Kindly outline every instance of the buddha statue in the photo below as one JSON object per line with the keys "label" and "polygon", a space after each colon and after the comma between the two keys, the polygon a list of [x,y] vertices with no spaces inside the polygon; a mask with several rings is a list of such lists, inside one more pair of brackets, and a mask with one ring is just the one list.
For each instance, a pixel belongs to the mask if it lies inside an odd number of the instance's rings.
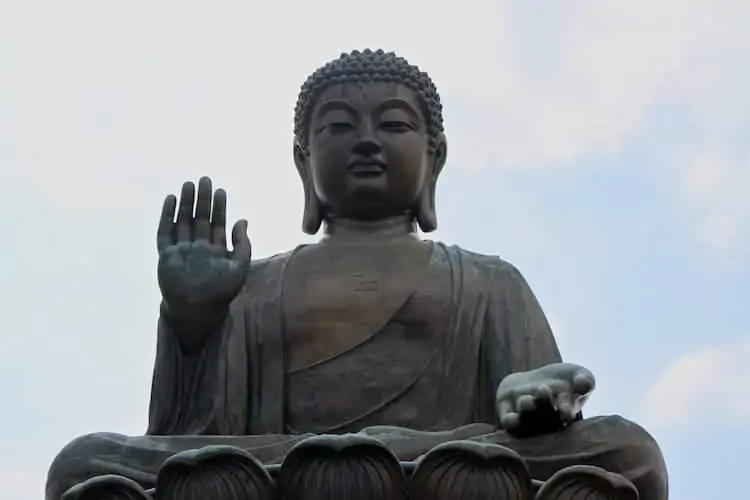
{"label": "buddha statue", "polygon": [[[472,498],[578,498],[573,489],[594,498],[667,500],[667,471],[658,444],[643,428],[618,416],[583,418],[581,409],[594,388],[594,376],[582,366],[564,362],[540,305],[519,270],[503,260],[417,237],[417,226],[426,234],[436,229],[436,184],[448,156],[441,101],[430,76],[394,53],[366,50],[347,53],[316,70],[302,86],[295,111],[293,158],[304,188],[303,231],[314,236],[323,229],[321,240],[269,258],[252,260],[246,220],[233,224],[230,251],[226,239],[226,191],[214,188],[209,177],[183,184],[180,195],[165,198],[157,233],[159,285],[162,295],[147,435],[132,437],[109,433],[90,434],[74,440],[59,453],[48,470],[46,500],[100,498],[150,498],[149,488],[156,488],[156,498],[266,498],[277,479],[281,498],[458,498],[464,493]],[[387,478],[392,490],[370,486],[366,493],[351,493],[374,477]],[[233,479],[254,489],[248,494],[229,487]],[[483,484],[509,491],[479,494]],[[214,490],[205,482],[225,471]],[[314,464],[333,459],[328,469]]]}

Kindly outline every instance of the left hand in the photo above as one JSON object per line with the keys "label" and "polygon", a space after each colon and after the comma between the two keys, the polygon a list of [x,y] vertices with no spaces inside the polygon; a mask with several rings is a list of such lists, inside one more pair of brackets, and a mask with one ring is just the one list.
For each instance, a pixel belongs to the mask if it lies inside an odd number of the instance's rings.
{"label": "left hand", "polygon": [[509,374],[500,384],[496,393],[496,404],[501,426],[510,433],[521,432],[534,435],[561,428],[574,421],[595,386],[595,379],[592,373],[584,367],[570,363],[554,363],[534,370]]}

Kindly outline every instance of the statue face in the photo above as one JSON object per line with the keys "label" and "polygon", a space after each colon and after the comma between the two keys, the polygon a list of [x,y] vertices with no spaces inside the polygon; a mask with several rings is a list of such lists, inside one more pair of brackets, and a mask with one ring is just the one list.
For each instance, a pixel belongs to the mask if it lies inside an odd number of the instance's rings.
{"label": "statue face", "polygon": [[327,217],[345,217],[363,220],[371,220],[413,212],[431,169],[427,127],[420,103],[413,91],[399,84],[374,82],[361,84],[346,83],[330,86],[319,96],[311,116],[309,135],[309,157],[307,166],[315,193],[325,208]]}

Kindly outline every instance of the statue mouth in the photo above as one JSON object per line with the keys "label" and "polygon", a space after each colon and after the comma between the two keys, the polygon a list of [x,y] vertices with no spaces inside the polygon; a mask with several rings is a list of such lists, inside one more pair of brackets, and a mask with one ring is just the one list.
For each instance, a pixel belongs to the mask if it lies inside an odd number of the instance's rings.
{"label": "statue mouth", "polygon": [[386,166],[384,162],[374,158],[361,158],[363,159],[358,159],[350,163],[347,168],[350,173],[356,176],[363,177],[375,177],[384,174],[386,170]]}

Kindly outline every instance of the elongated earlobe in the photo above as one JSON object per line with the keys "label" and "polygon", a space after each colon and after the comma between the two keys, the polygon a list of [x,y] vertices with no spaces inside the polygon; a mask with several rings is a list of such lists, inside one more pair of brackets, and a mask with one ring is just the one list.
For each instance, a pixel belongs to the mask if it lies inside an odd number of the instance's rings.
{"label": "elongated earlobe", "polygon": [[302,224],[302,229],[306,234],[315,235],[320,229],[322,222],[322,212],[320,203],[315,193],[311,178],[309,173],[308,156],[295,140],[294,149],[294,162],[303,185],[305,200]]}
{"label": "elongated earlobe", "polygon": [[311,235],[317,234],[322,224],[322,216],[319,201],[311,188],[305,187],[305,205],[303,215],[302,228],[305,233]]}
{"label": "elongated earlobe", "polygon": [[444,135],[440,134],[435,149],[431,156],[431,171],[428,176],[417,203],[416,212],[416,216],[417,222],[421,230],[426,233],[434,231],[437,227],[436,202],[435,204],[436,192],[436,186],[438,178],[445,164],[447,157],[447,143]]}
{"label": "elongated earlobe", "polygon": [[425,233],[433,232],[437,227],[437,217],[435,207],[435,182],[430,180],[425,185],[419,198],[417,206],[416,217],[419,228]]}

